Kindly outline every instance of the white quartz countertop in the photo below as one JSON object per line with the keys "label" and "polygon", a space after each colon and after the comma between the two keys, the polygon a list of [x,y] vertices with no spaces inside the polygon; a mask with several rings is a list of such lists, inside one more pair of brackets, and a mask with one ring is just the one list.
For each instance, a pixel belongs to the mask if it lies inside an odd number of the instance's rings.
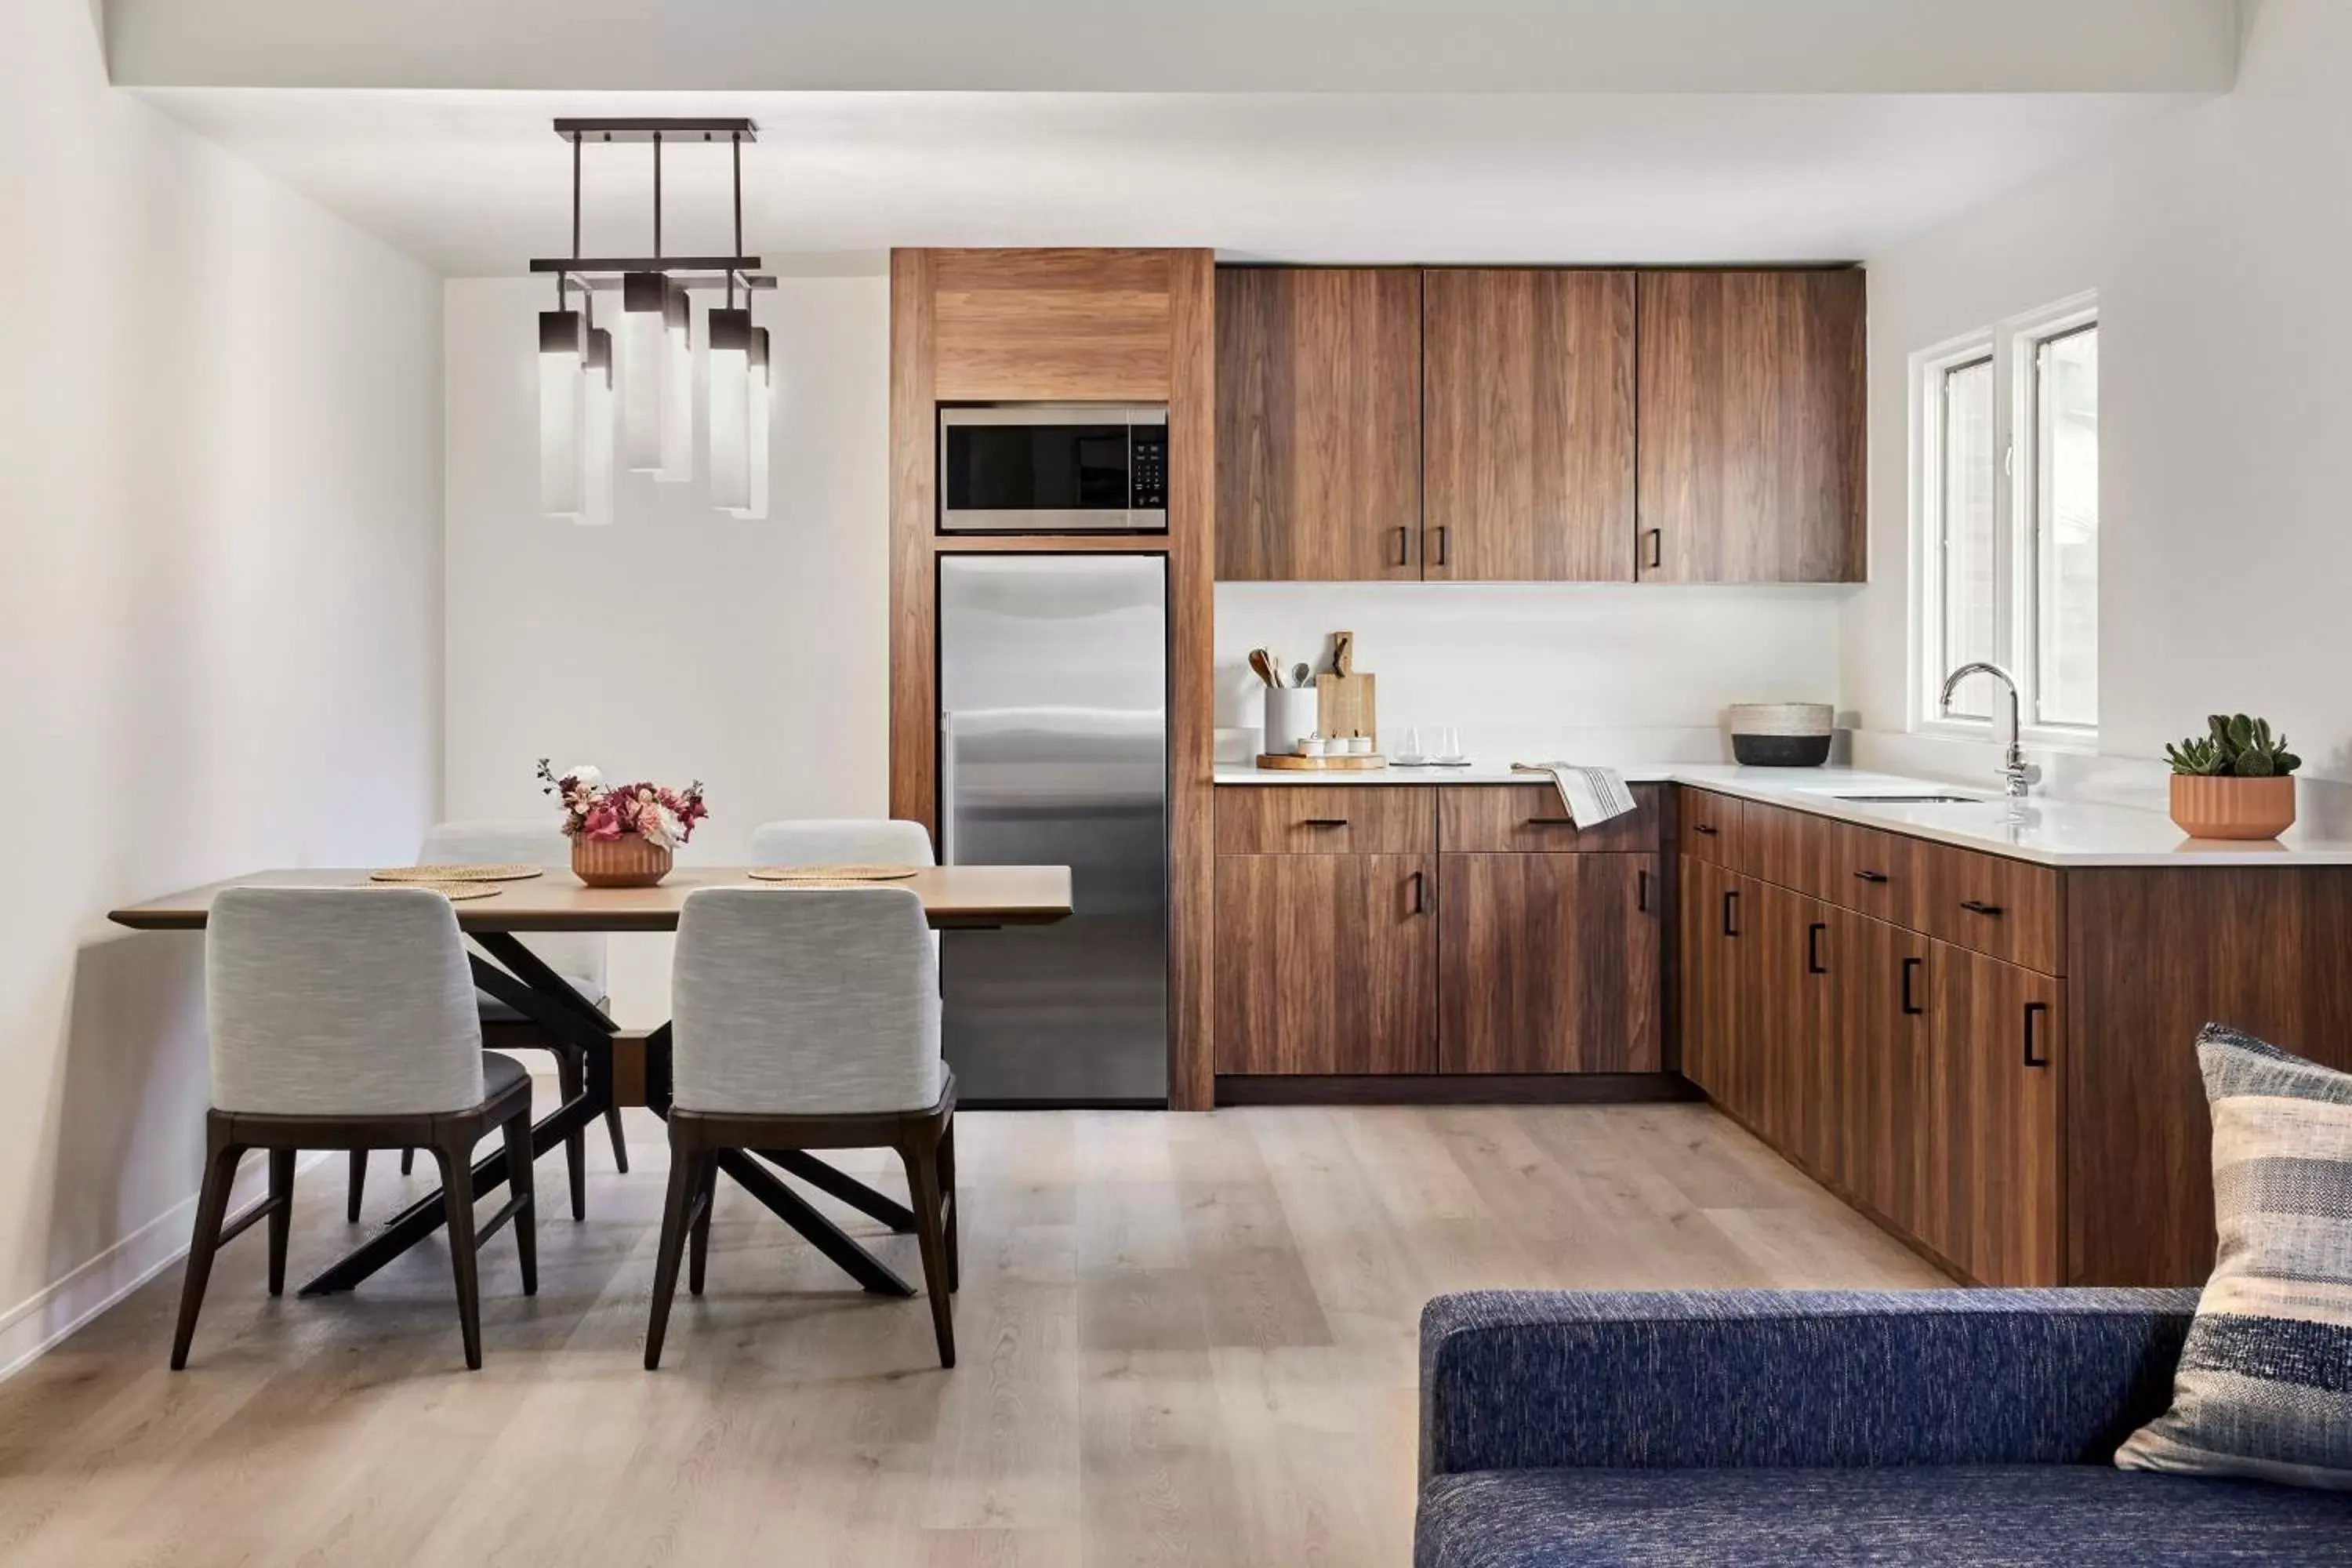
{"label": "white quartz countertop", "polygon": [[[2170,866],[2352,865],[2352,838],[2322,837],[2302,822],[2274,841],[2191,840],[2164,813],[2129,805],[2060,799],[2038,794],[2015,804],[1989,789],[1840,767],[1792,769],[1696,763],[1621,764],[1618,770],[1628,782],[1681,784],[1959,847],[2061,867]],[[1475,761],[1465,767],[1404,767],[1331,773],[1220,765],[1213,774],[1217,785],[1312,785],[1486,784],[1542,783],[1542,775],[1512,773],[1507,765]],[[1965,801],[1938,803],[1843,799],[1841,795],[1964,795]]]}

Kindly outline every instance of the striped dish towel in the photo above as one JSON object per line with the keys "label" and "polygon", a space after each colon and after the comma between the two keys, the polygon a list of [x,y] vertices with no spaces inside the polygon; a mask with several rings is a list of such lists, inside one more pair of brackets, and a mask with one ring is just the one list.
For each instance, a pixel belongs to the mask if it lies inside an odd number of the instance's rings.
{"label": "striped dish towel", "polygon": [[1570,818],[1580,827],[1591,826],[1635,811],[1637,804],[1623,778],[1614,770],[1549,762],[1534,764],[1513,763],[1512,772],[1548,774],[1553,779]]}

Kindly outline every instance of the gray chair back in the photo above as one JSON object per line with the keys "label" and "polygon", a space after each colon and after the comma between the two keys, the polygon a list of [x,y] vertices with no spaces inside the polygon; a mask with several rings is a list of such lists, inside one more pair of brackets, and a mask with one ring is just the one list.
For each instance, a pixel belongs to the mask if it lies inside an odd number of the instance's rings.
{"label": "gray chair back", "polygon": [[422,888],[378,887],[357,889],[230,889],[215,898],[208,922],[206,963],[213,1107],[249,1114],[333,1116],[455,1111],[480,1104],[484,1095],[482,1040],[472,975],[453,904],[436,891]]}
{"label": "gray chair back", "polygon": [[674,962],[672,1000],[673,1102],[686,1110],[754,1114],[839,1114],[928,1110],[940,1094],[940,997],[935,956],[920,899],[909,889],[880,886],[853,889],[718,888],[696,890],[683,902]]}
{"label": "gray chair back", "polygon": [[[428,829],[418,857],[419,865],[533,865],[568,868],[571,863],[571,842],[555,826],[551,818],[467,821],[439,823]],[[604,935],[592,933],[541,933],[517,939],[591,1003],[608,997],[608,944]]]}
{"label": "gray chair back", "polygon": [[772,821],[755,827],[751,840],[751,863],[757,866],[866,865],[931,866],[936,862],[929,835],[921,824],[907,820],[852,818]]}

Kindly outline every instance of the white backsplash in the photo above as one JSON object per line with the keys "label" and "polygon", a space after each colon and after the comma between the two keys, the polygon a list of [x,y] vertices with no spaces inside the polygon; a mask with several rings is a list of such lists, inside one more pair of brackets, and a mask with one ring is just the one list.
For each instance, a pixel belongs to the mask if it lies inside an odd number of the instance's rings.
{"label": "white backsplash", "polygon": [[1356,668],[1377,676],[1377,710],[1382,743],[1393,751],[1407,726],[1454,725],[1468,753],[1483,761],[1714,762],[1728,759],[1721,716],[1729,704],[1752,701],[1835,701],[1838,689],[1839,605],[1852,588],[1675,586],[1646,584],[1230,584],[1215,588],[1218,758],[1243,761],[1257,750],[1263,688],[1245,664],[1250,648],[1265,646],[1289,662],[1328,667],[1330,632],[1354,632]]}

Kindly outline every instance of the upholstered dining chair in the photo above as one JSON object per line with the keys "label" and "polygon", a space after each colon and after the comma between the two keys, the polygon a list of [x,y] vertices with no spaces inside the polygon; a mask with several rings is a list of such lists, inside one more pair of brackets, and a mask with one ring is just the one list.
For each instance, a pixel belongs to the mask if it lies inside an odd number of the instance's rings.
{"label": "upholstered dining chair", "polygon": [[[531,865],[569,868],[571,842],[548,820],[525,819],[448,822],[429,828],[418,856],[419,865]],[[568,1101],[583,1091],[586,1063],[576,1047],[545,1035],[537,1025],[488,993],[478,993],[478,1005],[488,1046],[500,1050],[545,1050],[555,1058],[561,1096]],[[603,1007],[607,1005],[607,943],[601,933],[546,933],[518,940],[584,997]],[[576,1131],[565,1142],[571,1212],[575,1221],[585,1217],[585,1134]],[[364,1151],[352,1154],[346,1215],[352,1224],[360,1219],[368,1157]],[[606,1121],[617,1170],[626,1174],[629,1161],[618,1107],[607,1109]],[[414,1150],[402,1150],[400,1169],[404,1176],[413,1169]]]}
{"label": "upholstered dining chair", "polygon": [[[208,921],[206,979],[212,1090],[205,1163],[170,1364],[184,1370],[216,1249],[258,1219],[268,1219],[268,1292],[282,1294],[298,1151],[428,1148],[440,1164],[466,1363],[481,1366],[477,1249],[504,1225],[514,1222],[524,1294],[537,1292],[530,1077],[513,1058],[484,1051],[472,974],[452,903],[428,888],[358,889],[231,889],[215,898]],[[490,1131],[503,1131],[511,1183],[509,1200],[478,1230],[474,1215],[473,1148]],[[268,1194],[233,1221],[226,1212],[240,1158],[252,1148],[268,1151]]]}
{"label": "upholstered dining chair", "polygon": [[754,827],[751,843],[751,864],[767,867],[865,864],[931,867],[936,861],[929,834],[921,823],[908,820],[850,818],[771,821]]}
{"label": "upholstered dining chair", "polygon": [[936,963],[921,900],[912,889],[879,885],[852,889],[713,888],[689,893],[682,907],[673,967],[671,1170],[657,1255],[645,1365],[658,1366],[683,1253],[690,1250],[689,1290],[703,1292],[718,1153],[730,1150],[784,1151],[891,1146],[906,1167],[941,1365],[955,1364],[950,1295],[958,1286],[953,1133],[954,1079],[941,1059]]}

